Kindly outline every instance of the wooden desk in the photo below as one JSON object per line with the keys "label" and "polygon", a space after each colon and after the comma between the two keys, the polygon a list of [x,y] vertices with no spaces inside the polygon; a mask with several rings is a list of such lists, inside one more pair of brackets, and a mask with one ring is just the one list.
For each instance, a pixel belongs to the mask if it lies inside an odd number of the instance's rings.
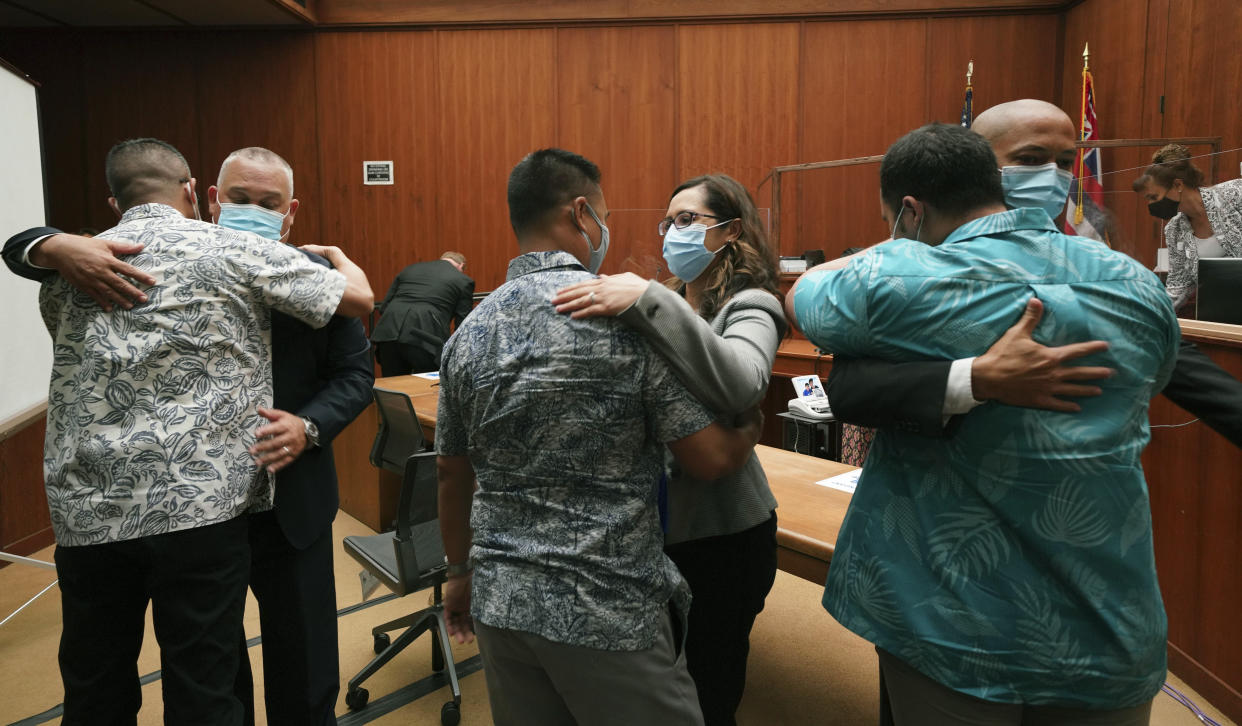
{"label": "wooden desk", "polygon": [[819,485],[814,482],[857,468],[836,462],[761,445],[756,450],[779,506],[777,539],[779,568],[804,579],[820,584],[824,583],[840,529],[851,499],[851,494]]}
{"label": "wooden desk", "polygon": [[[814,484],[819,480],[852,470],[856,467],[760,445],[756,450],[778,503],[778,564],[782,570],[819,584],[824,583],[838,533],[850,501],[850,494]],[[346,496],[346,482],[342,480],[342,509],[374,528],[381,529],[394,509],[398,484],[394,475],[371,468],[371,477],[355,475],[349,485],[350,496]],[[409,395],[428,439],[433,440],[438,398],[438,383],[407,375],[376,379],[375,387],[402,392]]]}
{"label": "wooden desk", "polygon": [[[1242,724],[1242,618],[1238,617],[1242,583],[1237,573],[1242,570],[1242,451],[1199,421],[1187,426],[1151,429],[1151,441],[1142,456],[1150,497],[1156,563],[1168,618],[1169,668],[1229,717]],[[1234,377],[1242,380],[1242,326],[1181,319],[1182,339],[1191,341]],[[1149,417],[1153,425],[1177,425],[1195,418],[1162,395],[1152,400]]]}
{"label": "wooden desk", "polygon": [[374,384],[375,388],[405,393],[410,398],[420,423],[429,442],[433,442],[438,406],[439,382],[430,380],[413,375],[400,375],[396,376],[377,378]]}

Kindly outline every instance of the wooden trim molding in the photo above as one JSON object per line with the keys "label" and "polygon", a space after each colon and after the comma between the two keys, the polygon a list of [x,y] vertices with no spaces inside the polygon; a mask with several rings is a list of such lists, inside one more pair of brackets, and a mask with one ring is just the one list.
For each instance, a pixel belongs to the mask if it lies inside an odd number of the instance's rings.
{"label": "wooden trim molding", "polygon": [[47,408],[47,402],[45,400],[20,412],[6,421],[0,422],[0,443],[29,426],[45,416]]}
{"label": "wooden trim molding", "polygon": [[[910,16],[945,16],[1052,13],[1062,12],[1074,0],[829,0],[680,0],[673,4],[665,0],[547,0],[537,3],[515,3],[510,0],[426,0],[415,3],[404,0],[316,0],[314,16],[318,26],[436,26],[509,25],[543,23],[715,22],[719,21],[875,18]],[[292,0],[269,0],[287,5]]]}
{"label": "wooden trim molding", "polygon": [[308,25],[314,25],[318,24],[318,18],[316,12],[316,0],[306,0],[305,7],[293,0],[268,0],[268,2],[287,12]]}
{"label": "wooden trim molding", "polygon": [[1242,694],[1176,645],[1169,641],[1167,650],[1168,656],[1168,669],[1188,684],[1211,704],[1231,719],[1239,719],[1242,715]]}
{"label": "wooden trim molding", "polygon": [[1194,320],[1180,319],[1179,323],[1183,338],[1197,342],[1210,342],[1232,347],[1242,347],[1242,325],[1237,325]]}

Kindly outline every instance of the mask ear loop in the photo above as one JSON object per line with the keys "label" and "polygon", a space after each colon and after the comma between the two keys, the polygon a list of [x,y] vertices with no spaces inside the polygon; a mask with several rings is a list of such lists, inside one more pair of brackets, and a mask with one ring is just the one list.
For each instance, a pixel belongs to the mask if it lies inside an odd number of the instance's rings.
{"label": "mask ear loop", "polygon": [[200,208],[199,207],[199,201],[196,194],[191,187],[190,183],[186,181],[186,188],[193,208],[196,221],[202,221]]}
{"label": "mask ear loop", "polygon": [[897,231],[901,218],[904,213],[905,205],[904,207],[904,203],[899,210],[899,213],[896,218],[894,222],[893,227],[890,234],[890,238],[894,240],[898,238]]}

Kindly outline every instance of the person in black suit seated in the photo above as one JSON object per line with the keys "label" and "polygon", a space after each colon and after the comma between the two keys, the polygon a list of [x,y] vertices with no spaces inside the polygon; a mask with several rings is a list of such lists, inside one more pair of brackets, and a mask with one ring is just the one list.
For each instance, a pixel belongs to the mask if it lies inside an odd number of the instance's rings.
{"label": "person in black suit seated", "polygon": [[[252,452],[277,478],[274,510],[251,515],[251,588],[258,600],[261,620],[267,720],[269,724],[310,725],[335,724],[335,704],[340,683],[331,525],[339,505],[331,440],[370,403],[374,378],[367,339],[359,319],[337,316],[319,331],[278,312],[272,315],[274,410],[259,411],[271,422],[256,432],[260,440]],[[146,297],[124,277],[149,285],[153,280],[115,256],[137,252],[140,246],[61,234],[55,228],[36,228],[16,235],[4,245],[3,256],[10,269],[24,277],[37,280],[58,272],[106,308]],[[270,239],[284,239],[292,225],[299,203],[293,196],[292,171],[287,162],[269,150],[253,147],[231,153],[222,164],[217,184],[207,190],[211,219],[227,227],[255,232]],[[322,265],[353,265],[337,247],[308,246],[302,250]],[[248,658],[243,658],[237,689],[242,702],[253,710],[252,680]],[[41,244],[56,269],[35,268],[27,263],[27,253],[36,244]]]}
{"label": "person in black suit seated", "polygon": [[440,259],[409,265],[398,274],[379,308],[381,316],[372,333],[383,375],[389,376],[439,370],[442,349],[450,334],[450,320],[455,327],[471,312],[475,282],[464,274],[466,259],[461,253],[449,251],[443,254]]}
{"label": "person in black suit seated", "polygon": [[[1100,389],[1085,383],[1108,373],[1104,369],[1066,365],[1072,360],[1097,350],[1099,342],[1045,348],[1030,337],[1043,312],[1038,300],[1032,300],[1015,325],[983,355],[972,359],[900,363],[836,357],[826,387],[834,414],[841,421],[873,427],[895,427],[929,436],[951,435],[954,415],[965,413],[984,401],[1070,412],[1079,410],[1079,405],[1065,398],[1098,395]],[[1075,133],[1072,121],[1057,107],[1041,101],[1023,100],[998,105],[979,115],[972,128],[989,140],[1001,166],[1008,207],[1043,206],[1053,217],[1065,207],[1068,191],[1068,172],[1075,158]],[[1182,341],[1173,377],[1162,392],[1174,402],[1196,416],[1235,445],[1242,448],[1242,384],[1189,342]],[[1039,176],[1042,184],[1028,183]],[[837,259],[827,265],[847,263]]]}

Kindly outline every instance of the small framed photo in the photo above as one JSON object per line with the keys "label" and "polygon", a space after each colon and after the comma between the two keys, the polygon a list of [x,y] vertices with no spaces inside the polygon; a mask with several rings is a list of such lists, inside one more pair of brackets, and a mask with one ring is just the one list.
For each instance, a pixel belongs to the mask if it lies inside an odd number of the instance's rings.
{"label": "small framed photo", "polygon": [[798,398],[818,398],[827,399],[826,393],[823,388],[822,383],[818,375],[796,376],[791,379]]}

